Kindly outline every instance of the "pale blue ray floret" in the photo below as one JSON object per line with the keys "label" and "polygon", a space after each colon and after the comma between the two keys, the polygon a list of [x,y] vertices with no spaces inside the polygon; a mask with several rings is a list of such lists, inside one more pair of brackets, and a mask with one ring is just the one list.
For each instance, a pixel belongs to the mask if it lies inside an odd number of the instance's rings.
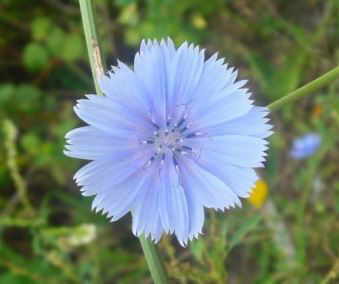
{"label": "pale blue ray floret", "polygon": [[291,158],[292,157],[297,160],[302,159],[304,159],[313,155],[318,149],[320,145],[322,140],[320,135],[316,133],[308,133],[304,135],[297,138],[293,141],[292,148],[290,151]]}
{"label": "pale blue ray floret", "polygon": [[94,195],[93,210],[102,211],[114,222],[131,211],[133,223],[133,233],[138,236],[143,234],[155,241],[159,240],[164,233],[173,233],[182,245],[201,234],[204,221],[204,208],[212,208],[222,210],[241,205],[240,198],[247,198],[257,178],[254,168],[263,166],[268,142],[264,139],[273,133],[267,117],[268,108],[254,106],[248,89],[244,88],[246,81],[237,81],[237,71],[224,63],[224,59],[218,59],[217,53],[206,60],[204,50],[186,42],[177,48],[170,39],[159,41],[154,40],[142,41],[140,50],[135,56],[133,69],[120,62],[107,75],[100,78],[100,87],[105,96],[87,95],[85,99],[78,100],[74,109],[76,113],[88,126],[78,128],[66,133],[67,144],[65,154],[72,157],[91,161],[77,172],[74,177],[84,196]]}

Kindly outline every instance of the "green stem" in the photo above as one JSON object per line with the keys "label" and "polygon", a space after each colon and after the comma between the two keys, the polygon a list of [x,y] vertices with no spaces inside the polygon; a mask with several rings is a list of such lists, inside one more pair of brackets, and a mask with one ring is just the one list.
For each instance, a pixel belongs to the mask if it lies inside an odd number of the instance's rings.
{"label": "green stem", "polygon": [[155,244],[149,239],[144,237],[145,236],[141,236],[139,237],[141,244],[142,248],[151,273],[151,275],[155,284],[163,284],[168,283],[166,273],[160,256],[157,251]]}
{"label": "green stem", "polygon": [[4,139],[5,149],[7,153],[7,165],[11,176],[15,185],[19,199],[31,217],[34,215],[34,210],[33,206],[30,201],[28,195],[28,191],[26,182],[20,174],[17,159],[16,139],[17,135],[17,129],[13,122],[8,119],[3,120],[3,125]]}
{"label": "green stem", "polygon": [[85,34],[86,42],[90,63],[92,74],[94,80],[96,92],[98,94],[102,94],[99,87],[98,82],[98,78],[103,72],[102,62],[96,30],[94,18],[94,11],[93,6],[91,0],[79,0],[81,14],[84,32]]}
{"label": "green stem", "polygon": [[[79,0],[81,14],[88,52],[89,57],[90,61],[91,69],[95,84],[97,94],[101,94],[97,79],[104,73],[100,52],[100,48],[98,42],[95,25],[94,18],[93,6],[91,0]],[[144,253],[147,262],[153,279],[156,284],[164,284],[168,283],[167,278],[163,264],[155,246],[153,242],[141,236],[140,240]]]}
{"label": "green stem", "polygon": [[281,98],[275,101],[267,106],[270,110],[276,110],[285,104],[295,100],[311,93],[325,86],[332,81],[338,78],[339,78],[339,66],[337,66],[337,67],[329,71],[323,75],[307,84],[301,87]]}

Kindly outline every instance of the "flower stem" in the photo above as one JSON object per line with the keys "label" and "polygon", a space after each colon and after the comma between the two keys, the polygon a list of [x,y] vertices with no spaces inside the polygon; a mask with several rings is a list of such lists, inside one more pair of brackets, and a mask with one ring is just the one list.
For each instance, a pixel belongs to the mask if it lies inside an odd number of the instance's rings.
{"label": "flower stem", "polygon": [[167,277],[163,264],[159,254],[158,253],[155,245],[150,239],[143,237],[145,236],[141,236],[139,237],[141,244],[142,248],[151,273],[151,275],[155,284],[164,284],[168,283],[167,278]]}
{"label": "flower stem", "polygon": [[275,101],[267,106],[270,110],[276,110],[285,104],[304,96],[309,94],[325,86],[329,83],[337,78],[339,78],[339,66],[337,66],[323,75],[314,80],[307,84],[301,87],[281,98]]}
{"label": "flower stem", "polygon": [[85,34],[86,42],[90,64],[95,86],[96,92],[98,94],[102,94],[99,87],[98,82],[98,77],[102,75],[104,72],[98,40],[97,35],[94,18],[94,11],[93,6],[91,0],[79,0],[81,14],[84,32]]}
{"label": "flower stem", "polygon": [[34,209],[29,199],[27,185],[24,179],[20,174],[18,165],[17,160],[18,152],[17,154],[16,141],[18,131],[16,127],[12,121],[8,119],[3,120],[4,143],[5,149],[7,153],[7,164],[9,171],[14,183],[17,193],[19,199],[31,217],[34,215]]}
{"label": "flower stem", "polygon": [[[79,0],[81,14],[82,20],[86,41],[91,68],[97,94],[102,94],[98,85],[98,78],[104,74],[104,70],[101,57],[100,48],[98,41],[97,36],[94,18],[94,12],[92,2],[91,0]],[[146,238],[142,236],[140,238],[141,245],[153,279],[156,284],[164,284],[168,283],[166,273],[163,264],[155,246],[153,242]]]}

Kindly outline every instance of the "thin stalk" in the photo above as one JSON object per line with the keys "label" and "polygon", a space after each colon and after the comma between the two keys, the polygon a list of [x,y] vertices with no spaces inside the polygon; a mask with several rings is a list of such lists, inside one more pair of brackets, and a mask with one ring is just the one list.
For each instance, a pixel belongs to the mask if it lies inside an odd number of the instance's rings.
{"label": "thin stalk", "polygon": [[[94,18],[94,14],[92,2],[91,0],[79,0],[81,14],[88,52],[89,57],[90,61],[91,69],[95,84],[97,94],[102,94],[98,85],[98,79],[104,72],[101,58],[100,49],[97,37]],[[168,283],[166,273],[161,259],[158,253],[155,245],[152,241],[142,236],[141,235],[140,240],[143,251],[153,279],[156,284],[164,284]]]}
{"label": "thin stalk", "polygon": [[267,106],[270,110],[276,110],[278,109],[285,104],[289,103],[295,100],[311,93],[325,86],[332,81],[339,78],[339,66],[337,66],[323,75],[314,80],[307,84],[301,87],[281,98],[275,101]]}
{"label": "thin stalk", "polygon": [[96,92],[98,94],[102,94],[98,84],[98,79],[104,72],[98,40],[95,23],[94,18],[94,11],[93,6],[91,0],[79,0],[81,14],[83,26],[90,63],[92,74],[94,81]]}
{"label": "thin stalk", "polygon": [[286,224],[283,219],[271,198],[266,203],[262,208],[262,213],[266,222],[266,224],[272,232],[273,241],[277,247],[281,252],[283,254],[286,266],[290,268],[295,268],[297,264],[296,255],[296,250],[291,238],[289,231]]}
{"label": "thin stalk", "polygon": [[14,183],[17,193],[18,197],[22,204],[30,215],[30,216],[34,216],[34,208],[29,199],[28,194],[27,184],[23,178],[20,174],[19,169],[17,162],[17,152],[16,145],[17,129],[11,120],[5,119],[3,123],[3,129],[5,141],[4,142],[7,153],[7,164],[9,171]]}
{"label": "thin stalk", "polygon": [[151,275],[155,284],[164,284],[168,283],[166,273],[160,256],[157,251],[155,244],[149,239],[144,237],[145,236],[140,236],[139,238],[149,269],[151,273]]}

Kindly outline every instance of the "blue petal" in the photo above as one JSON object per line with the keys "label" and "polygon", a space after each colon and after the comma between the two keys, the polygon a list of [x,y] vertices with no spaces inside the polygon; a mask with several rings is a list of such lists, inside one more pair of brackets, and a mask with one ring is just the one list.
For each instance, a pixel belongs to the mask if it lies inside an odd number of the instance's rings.
{"label": "blue petal", "polygon": [[242,87],[247,81],[241,81],[235,84],[233,83],[236,79],[237,75],[237,71],[233,68],[228,68],[227,64],[224,64],[224,59],[217,59],[217,54],[215,54],[205,62],[203,72],[197,88],[193,98],[194,104],[192,102],[192,108],[199,108],[208,106],[216,100],[222,96],[226,96],[232,93]]}
{"label": "blue petal", "polygon": [[188,236],[188,214],[185,195],[184,190],[179,183],[179,179],[177,171],[174,166],[172,162],[172,155],[167,155],[164,165],[161,169],[160,173],[159,184],[159,189],[160,193],[159,198],[159,209],[160,219],[163,227],[165,231],[172,233],[176,233],[178,239],[182,242],[186,240]]}
{"label": "blue petal", "polygon": [[[171,221],[171,229],[176,235],[179,242],[183,245],[185,245],[188,239],[189,235],[189,214],[185,192],[184,188],[178,184],[178,175],[174,165],[172,162],[168,162],[167,174],[168,179],[164,181],[167,186],[167,190],[169,190],[169,201],[167,207],[169,212],[169,216],[173,218]],[[175,179],[175,183],[173,182]]]}
{"label": "blue petal", "polygon": [[147,171],[140,171],[131,176],[124,182],[112,188],[110,192],[105,194],[106,196],[103,202],[100,204],[105,211],[107,211],[108,215],[111,216],[111,221],[115,221],[119,219],[130,211],[134,206],[135,202],[138,202],[137,198],[142,194],[145,186],[149,185],[149,183],[151,176],[150,176],[152,172],[149,170]]}
{"label": "blue petal", "polygon": [[188,103],[194,95],[204,66],[204,52],[193,45],[189,46],[184,42],[176,51],[172,42],[168,40],[159,42],[155,41],[143,42],[140,52],[135,56],[134,68],[137,75],[146,85],[146,95],[154,113],[155,119],[161,126],[165,126],[165,122],[169,117],[172,119],[178,119],[177,106]]}
{"label": "blue petal", "polygon": [[251,168],[247,168],[241,167],[225,164],[221,167],[219,163],[210,156],[207,156],[208,160],[205,158],[203,161],[201,157],[197,161],[200,166],[211,173],[217,177],[230,187],[231,190],[240,197],[245,198],[249,197],[250,191],[254,185],[258,178],[256,172]]}
{"label": "blue petal", "polygon": [[267,123],[269,119],[265,118],[268,113],[268,109],[261,107],[254,107],[244,115],[229,121],[220,124],[205,128],[198,128],[196,131],[207,133],[211,136],[229,135],[230,134],[246,136],[252,136],[260,138],[266,138],[274,132],[270,131],[273,127]]}
{"label": "blue petal", "polygon": [[154,242],[158,242],[159,241],[161,237],[164,232],[164,230],[161,223],[160,218],[160,217],[159,215],[157,219],[154,223],[155,226],[153,234],[153,238]]}
{"label": "blue petal", "polygon": [[158,199],[158,191],[154,187],[157,180],[153,177],[149,179],[147,184],[144,185],[138,198],[138,202],[135,203],[131,211],[132,213],[132,219],[133,223],[132,228],[133,232],[137,237],[143,234],[147,237],[151,232],[147,229],[148,224],[153,220],[159,216],[156,211],[157,207]]}
{"label": "blue petal", "polygon": [[76,113],[82,120],[91,125],[108,133],[113,134],[119,137],[124,136],[132,136],[141,131],[145,131],[151,133],[152,129],[151,124],[146,120],[136,114],[133,113],[113,102],[106,97],[102,96],[89,96],[87,100],[84,99],[78,100],[78,103],[74,109]]}
{"label": "blue petal", "polygon": [[165,162],[165,169],[160,170],[159,184],[158,182],[159,188],[159,210],[160,220],[163,227],[166,232],[173,233],[175,228],[176,224],[175,214],[170,210],[171,194],[171,188],[179,186],[179,182],[178,175],[172,172],[168,172],[169,166],[170,161],[167,155]]}
{"label": "blue petal", "polygon": [[181,158],[180,161],[180,170],[182,183],[184,188],[187,189],[194,190],[196,197],[200,204],[201,204],[208,208],[222,209],[233,207],[236,205],[241,205],[240,201],[236,194],[223,182],[215,176],[202,168],[192,160]]}
{"label": "blue petal", "polygon": [[186,105],[190,104],[196,93],[201,76],[203,71],[204,65],[204,51],[200,50],[199,48],[192,45],[188,46],[185,41],[178,49],[173,59],[172,58],[173,63],[172,63],[175,69],[171,71],[170,76],[169,82],[168,99],[169,108],[171,111],[170,116],[174,118],[177,116],[176,112],[176,108],[181,105]]}
{"label": "blue petal", "polygon": [[192,187],[188,186],[184,187],[185,193],[186,194],[187,206],[189,214],[189,223],[188,238],[190,239],[197,238],[200,233],[201,235],[204,221],[204,209],[203,205],[199,200],[198,196],[196,193],[196,189]]}
{"label": "blue petal", "polygon": [[244,115],[252,108],[252,102],[249,98],[250,94],[239,92],[235,94],[223,97],[210,105],[206,104],[204,108],[202,108],[198,111],[192,111],[191,118],[196,126],[200,128],[208,127],[223,123]]}
{"label": "blue petal", "polygon": [[118,139],[115,137],[91,126],[86,126],[84,127],[77,128],[67,133],[65,137],[66,137],[68,145],[65,146],[66,151],[64,151],[67,156],[78,158],[80,159],[93,160],[101,158],[107,158],[116,159],[125,155],[130,155],[135,152],[140,150],[142,146],[136,138]]}
{"label": "blue petal", "polygon": [[133,155],[135,156],[129,157],[119,162],[112,163],[110,159],[103,160],[99,160],[91,162],[93,166],[90,172],[85,171],[85,169],[83,173],[77,175],[76,180],[78,185],[83,186],[82,190],[85,195],[92,195],[107,192],[111,190],[113,186],[117,185],[127,180],[131,176],[135,173],[143,168],[146,162],[150,158],[146,157]]}
{"label": "blue petal", "polygon": [[145,89],[145,94],[150,105],[152,113],[159,126],[164,126],[166,121],[166,98],[168,90],[167,83],[168,85],[168,76],[167,72],[170,67],[170,61],[174,53],[174,47],[170,44],[165,43],[164,41],[160,44],[156,41],[152,42],[142,43],[142,47],[139,53],[136,54],[134,61],[134,70],[136,75],[144,85]]}
{"label": "blue petal", "polygon": [[102,76],[99,80],[99,84],[101,89],[109,98],[122,105],[127,106],[144,114],[149,114],[150,110],[149,101],[147,100],[145,88],[143,84],[137,77],[135,73],[126,65],[119,61],[117,67],[112,67],[112,71],[108,72],[107,76]]}
{"label": "blue petal", "polygon": [[199,157],[203,160],[213,159],[223,166],[229,164],[242,167],[263,167],[265,152],[268,142],[263,139],[249,136],[231,135],[226,135],[224,136],[205,137],[193,138],[191,143],[195,143],[197,147],[200,147]]}

